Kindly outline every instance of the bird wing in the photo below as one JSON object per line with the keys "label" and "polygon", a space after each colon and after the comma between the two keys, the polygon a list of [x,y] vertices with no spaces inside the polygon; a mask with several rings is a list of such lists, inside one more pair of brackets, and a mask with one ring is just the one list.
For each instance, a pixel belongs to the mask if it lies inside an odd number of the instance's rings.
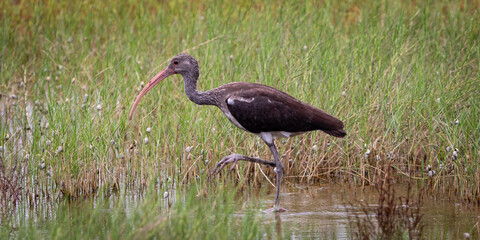
{"label": "bird wing", "polygon": [[233,117],[247,130],[254,133],[277,131],[293,132],[303,132],[315,130],[322,130],[332,135],[343,135],[343,123],[338,119],[328,114],[321,110],[302,102],[281,91],[264,85],[255,84],[247,88],[239,88],[235,91],[227,95],[226,100],[227,107]]}

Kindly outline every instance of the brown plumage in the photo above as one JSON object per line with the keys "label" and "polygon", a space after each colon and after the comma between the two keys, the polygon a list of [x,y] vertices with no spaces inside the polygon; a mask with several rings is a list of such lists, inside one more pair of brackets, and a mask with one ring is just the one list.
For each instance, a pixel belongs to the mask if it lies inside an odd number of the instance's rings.
{"label": "brown plumage", "polygon": [[290,137],[310,131],[319,130],[336,137],[344,138],[347,134],[344,128],[343,122],[319,109],[296,99],[286,93],[271,87],[255,83],[237,82],[227,84],[205,92],[199,92],[196,87],[199,74],[198,62],[188,54],[183,53],[174,57],[168,66],[158,74],[148,83],[135,100],[129,115],[131,120],[135,109],[143,96],[158,83],[169,76],[175,74],[182,74],[184,81],[186,94],[191,101],[200,105],[213,105],[218,107],[234,125],[242,129],[258,135],[267,145],[273,154],[274,162],[238,154],[232,154],[223,158],[213,169],[212,174],[216,174],[227,165],[232,163],[232,170],[239,160],[252,162],[274,167],[277,174],[275,203],[273,211],[283,211],[279,204],[280,187],[283,174],[283,165],[273,139],[280,137]]}
{"label": "brown plumage", "polygon": [[294,133],[301,133],[316,130],[321,130],[331,135],[338,137],[343,137],[347,134],[343,129],[344,125],[340,120],[315,107],[299,101],[286,93],[271,87],[254,83],[239,82],[225,85],[219,88],[228,88],[228,94],[224,97],[227,99],[233,99],[233,104],[227,104],[227,108],[233,116],[246,130],[257,134],[261,132],[284,131]]}

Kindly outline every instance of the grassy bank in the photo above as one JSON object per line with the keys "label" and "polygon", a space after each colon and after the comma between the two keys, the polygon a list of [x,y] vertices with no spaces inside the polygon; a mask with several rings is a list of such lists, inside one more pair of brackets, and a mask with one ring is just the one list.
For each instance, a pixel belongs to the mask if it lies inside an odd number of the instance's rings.
{"label": "grassy bank", "polygon": [[[374,182],[381,165],[389,161],[399,182],[411,177],[426,181],[433,188],[470,203],[479,203],[480,113],[479,39],[480,27],[479,3],[475,1],[352,1],[344,2],[280,1],[264,2],[193,1],[145,2],[87,1],[62,2],[52,1],[1,1],[0,6],[0,93],[1,199],[3,209],[21,203],[33,208],[62,199],[76,199],[125,191],[141,193],[151,184],[166,188],[194,182],[207,189],[207,174],[218,160],[233,152],[271,159],[270,152],[258,138],[235,128],[217,108],[196,106],[186,98],[181,77],[173,77],[164,82],[143,99],[132,122],[127,119],[128,110],[140,88],[176,54],[186,51],[198,59],[201,71],[199,89],[206,90],[234,81],[257,82],[275,87],[338,117],[345,122],[348,137],[338,140],[319,132],[277,142],[286,170],[286,182],[314,183],[318,181],[341,180],[363,185]],[[228,174],[228,181],[236,180],[242,184],[265,185],[276,176],[270,169],[243,163],[236,166],[237,174]]]}

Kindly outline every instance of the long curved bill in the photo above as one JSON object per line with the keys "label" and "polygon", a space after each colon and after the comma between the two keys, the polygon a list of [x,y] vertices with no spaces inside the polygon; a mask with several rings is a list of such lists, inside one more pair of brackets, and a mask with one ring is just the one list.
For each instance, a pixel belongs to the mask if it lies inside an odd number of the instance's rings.
{"label": "long curved bill", "polygon": [[167,67],[150,80],[147,84],[141,91],[137,97],[130,111],[129,116],[129,120],[131,120],[133,116],[135,110],[142,97],[150,90],[160,82],[166,78],[174,74],[175,74],[175,72],[167,66]]}

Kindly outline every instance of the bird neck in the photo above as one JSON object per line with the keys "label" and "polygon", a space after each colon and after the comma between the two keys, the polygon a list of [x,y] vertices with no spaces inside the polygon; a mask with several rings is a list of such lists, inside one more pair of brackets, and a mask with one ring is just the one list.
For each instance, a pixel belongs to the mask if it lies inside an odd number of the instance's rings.
{"label": "bird neck", "polygon": [[199,105],[215,105],[215,96],[211,94],[207,91],[208,92],[202,92],[198,91],[197,87],[197,83],[198,75],[194,76],[195,75],[188,73],[183,74],[185,88],[185,92],[188,98],[193,102]]}

